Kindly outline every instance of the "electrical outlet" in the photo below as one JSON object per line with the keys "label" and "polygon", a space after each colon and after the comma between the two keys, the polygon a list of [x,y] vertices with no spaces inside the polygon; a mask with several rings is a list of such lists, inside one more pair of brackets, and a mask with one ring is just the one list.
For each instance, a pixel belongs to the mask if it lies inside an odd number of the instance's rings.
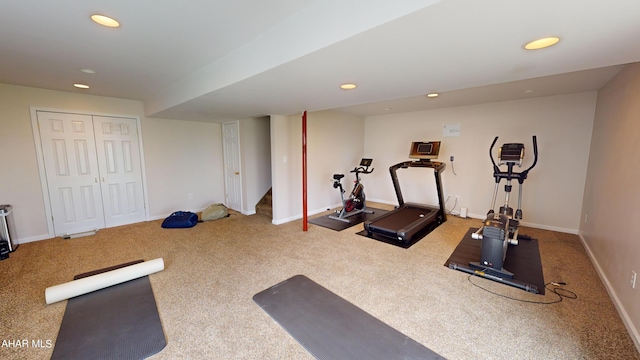
{"label": "electrical outlet", "polygon": [[630,281],[632,289],[635,289],[636,285],[637,272],[633,271],[632,270],[631,281]]}
{"label": "electrical outlet", "polygon": [[450,157],[450,161],[454,161],[454,157],[452,154]]}
{"label": "electrical outlet", "polygon": [[193,194],[191,193],[188,194],[188,199],[191,199],[189,200],[193,199]]}
{"label": "electrical outlet", "polygon": [[586,225],[588,218],[588,214],[585,214],[584,222]]}

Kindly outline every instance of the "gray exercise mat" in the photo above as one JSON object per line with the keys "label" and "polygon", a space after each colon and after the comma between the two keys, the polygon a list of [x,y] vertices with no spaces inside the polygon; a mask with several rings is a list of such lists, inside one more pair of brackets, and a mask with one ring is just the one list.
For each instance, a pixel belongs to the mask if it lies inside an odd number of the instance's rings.
{"label": "gray exercise mat", "polygon": [[[167,345],[150,282],[147,275],[121,284],[69,299],[55,345],[51,359],[143,359],[159,352]],[[114,267],[89,273],[89,275],[118,268]],[[84,276],[78,275],[76,279]]]}
{"label": "gray exercise mat", "polygon": [[371,359],[445,359],[434,352],[391,327],[335,294],[302,275],[297,275],[253,296],[254,301],[317,359]]}

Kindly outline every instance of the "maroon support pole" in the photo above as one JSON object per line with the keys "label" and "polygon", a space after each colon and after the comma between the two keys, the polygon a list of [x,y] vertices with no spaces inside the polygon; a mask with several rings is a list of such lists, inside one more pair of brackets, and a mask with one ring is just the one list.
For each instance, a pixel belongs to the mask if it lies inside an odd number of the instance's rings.
{"label": "maroon support pole", "polygon": [[308,229],[307,203],[307,113],[308,112],[304,111],[302,117],[302,183],[302,188],[303,210],[302,208],[303,216],[303,231],[307,231]]}

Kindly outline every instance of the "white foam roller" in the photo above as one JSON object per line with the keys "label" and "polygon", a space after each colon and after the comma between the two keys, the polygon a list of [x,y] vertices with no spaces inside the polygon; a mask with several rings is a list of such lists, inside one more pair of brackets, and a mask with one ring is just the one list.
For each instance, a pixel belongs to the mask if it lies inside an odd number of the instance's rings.
{"label": "white foam roller", "polygon": [[102,273],[83,278],[46,288],[45,293],[46,304],[50,304],[95,291],[132,280],[164,270],[164,263],[162,258],[158,258],[153,260],[147,261]]}

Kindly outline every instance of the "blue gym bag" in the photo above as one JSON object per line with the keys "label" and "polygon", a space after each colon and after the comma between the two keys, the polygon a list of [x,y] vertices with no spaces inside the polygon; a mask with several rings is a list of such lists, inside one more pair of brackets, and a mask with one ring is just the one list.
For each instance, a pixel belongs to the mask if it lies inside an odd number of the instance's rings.
{"label": "blue gym bag", "polygon": [[164,228],[189,228],[195,226],[198,222],[198,215],[195,213],[187,211],[178,211],[174,212],[164,220],[161,226]]}

